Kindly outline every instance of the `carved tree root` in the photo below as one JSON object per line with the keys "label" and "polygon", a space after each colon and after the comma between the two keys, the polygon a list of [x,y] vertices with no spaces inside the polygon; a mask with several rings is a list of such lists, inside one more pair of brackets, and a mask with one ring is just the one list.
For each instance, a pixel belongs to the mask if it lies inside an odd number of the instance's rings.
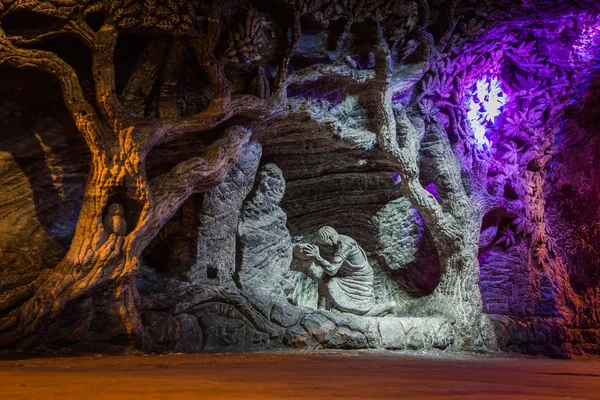
{"label": "carved tree root", "polygon": [[247,297],[234,288],[222,287],[216,287],[214,288],[204,289],[193,298],[187,302],[179,305],[176,311],[177,314],[185,313],[190,314],[201,314],[201,310],[206,307],[211,305],[222,304],[235,308],[250,327],[266,334],[273,338],[280,337],[284,334],[284,328],[271,321],[269,317],[269,304],[253,304],[251,297]]}
{"label": "carved tree root", "polygon": [[[55,339],[52,334],[47,337],[49,326],[55,324],[61,319],[63,311],[75,306],[83,299],[89,298],[95,291],[106,286],[114,272],[128,270],[123,265],[127,263],[124,259],[124,238],[106,234],[100,225],[98,233],[84,241],[87,251],[83,251],[84,257],[80,258],[76,248],[72,248],[63,261],[53,270],[48,278],[36,288],[32,287],[30,298],[20,307],[16,309],[0,320],[0,348],[9,346],[34,336],[43,341],[47,338],[51,341]],[[104,242],[93,241],[101,236],[105,237]]]}

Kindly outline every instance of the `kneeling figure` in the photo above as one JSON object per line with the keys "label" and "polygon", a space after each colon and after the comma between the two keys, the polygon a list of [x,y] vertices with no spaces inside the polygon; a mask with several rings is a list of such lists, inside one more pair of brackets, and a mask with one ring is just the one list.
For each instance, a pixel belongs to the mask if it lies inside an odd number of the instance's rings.
{"label": "kneeling figure", "polygon": [[[311,259],[321,268],[323,272],[319,281],[319,309],[335,309],[339,311],[364,316],[381,316],[390,314],[395,306],[395,303],[377,304],[374,295],[373,270],[369,263],[364,250],[350,237],[338,234],[333,228],[326,226],[318,230],[316,237],[317,245],[309,244],[304,245],[301,250],[303,258]],[[328,261],[321,257],[319,246],[332,249],[334,253],[332,262]]]}

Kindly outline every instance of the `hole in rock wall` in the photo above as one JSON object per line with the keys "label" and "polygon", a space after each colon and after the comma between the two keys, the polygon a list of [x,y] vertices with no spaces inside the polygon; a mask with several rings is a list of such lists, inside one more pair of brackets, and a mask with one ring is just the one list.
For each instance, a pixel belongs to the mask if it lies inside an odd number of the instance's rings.
{"label": "hole in rock wall", "polygon": [[206,271],[207,278],[213,280],[214,280],[218,278],[218,269],[213,266],[209,266]]}
{"label": "hole in rock wall", "polygon": [[511,201],[518,200],[520,197],[515,188],[510,185],[505,185],[504,188],[504,196],[507,200]]}

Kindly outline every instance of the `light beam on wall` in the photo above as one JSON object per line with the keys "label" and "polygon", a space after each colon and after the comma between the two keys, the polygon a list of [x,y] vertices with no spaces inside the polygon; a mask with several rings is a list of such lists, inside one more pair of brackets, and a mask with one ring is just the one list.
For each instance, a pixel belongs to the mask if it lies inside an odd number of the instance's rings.
{"label": "light beam on wall", "polygon": [[478,148],[482,149],[484,146],[489,147],[490,143],[486,135],[487,130],[493,127],[495,120],[501,113],[503,108],[507,101],[507,99],[502,89],[500,80],[496,77],[489,77],[485,76],[478,81],[475,88],[468,95],[468,117]]}
{"label": "light beam on wall", "polygon": [[[594,49],[597,44],[598,35],[600,32],[600,26],[596,25],[585,25],[581,27],[581,34],[578,39],[573,45],[573,49],[575,54],[580,58],[590,60],[594,58],[595,54]],[[571,60],[572,63],[577,63],[577,59],[572,57]]]}

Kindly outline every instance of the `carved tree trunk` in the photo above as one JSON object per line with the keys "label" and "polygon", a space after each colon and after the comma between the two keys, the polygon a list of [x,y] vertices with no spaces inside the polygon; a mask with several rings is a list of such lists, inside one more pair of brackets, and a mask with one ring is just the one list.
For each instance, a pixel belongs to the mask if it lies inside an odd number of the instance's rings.
{"label": "carved tree trunk", "polygon": [[[419,212],[432,236],[440,261],[441,271],[440,282],[433,293],[416,301],[413,309],[419,313],[444,315],[453,321],[457,333],[456,337],[464,338],[465,343],[457,343],[458,347],[480,346],[472,340],[479,337],[481,332],[476,328],[482,315],[482,301],[478,284],[479,276],[478,247],[479,235],[483,214],[465,191],[461,178],[460,166],[454,156],[445,130],[434,121],[414,121],[409,118],[403,106],[397,105],[393,108],[391,88],[393,69],[389,48],[379,28],[380,39],[376,54],[376,69],[370,95],[371,109],[375,110],[371,118],[375,123],[379,146],[401,177],[401,187],[404,194]],[[428,166],[435,176],[434,182],[439,196],[439,200],[421,185],[419,163],[422,153],[426,153]]]}
{"label": "carved tree trunk", "polygon": [[129,200],[125,207],[135,205],[140,210],[149,211],[148,186],[138,152],[115,145],[118,150],[106,151],[94,150],[88,181],[85,189],[82,207],[74,236],[67,254],[26,303],[8,316],[8,321],[3,320],[0,348],[16,341],[35,336],[48,341],[65,339],[51,329],[57,326],[62,317],[61,313],[82,301],[88,302],[80,312],[82,318],[72,325],[73,332],[68,335],[74,337],[88,330],[93,318],[89,297],[101,289],[113,289],[120,313],[125,323],[126,330],[132,337],[141,329],[134,303],[136,296],[134,278],[138,258],[142,249],[140,245],[146,232],[141,232],[134,226],[130,226],[124,236],[109,232],[103,224],[103,217],[114,193],[120,193]]}
{"label": "carved tree trunk", "polygon": [[480,336],[485,333],[480,328],[482,313],[482,301],[479,286],[479,278],[478,243],[479,231],[476,227],[481,225],[481,218],[476,212],[468,225],[463,227],[467,237],[464,241],[458,242],[453,246],[438,246],[437,248],[440,264],[440,281],[434,292],[417,303],[417,307],[429,314],[440,314],[448,317],[453,320],[455,332],[455,338],[462,341],[454,343],[457,348],[478,348],[491,346],[495,343],[486,343]]}
{"label": "carved tree trunk", "polygon": [[[106,147],[110,150],[93,150],[93,157],[80,215],[70,249],[65,257],[49,275],[43,276],[35,282],[32,296],[20,307],[0,319],[0,348],[17,345],[19,341],[23,346],[61,342],[78,342],[90,328],[94,319],[94,303],[102,297],[103,318],[112,319],[103,323],[103,327],[112,331],[100,333],[102,342],[116,339],[138,347],[143,345],[143,329],[137,306],[138,295],[135,283],[139,257],[148,244],[191,194],[208,190],[223,180],[248,140],[250,133],[246,128],[229,128],[223,138],[214,142],[200,156],[185,161],[150,183],[146,181],[143,159],[145,153],[133,138],[135,133],[133,128],[121,132],[119,144]],[[113,233],[103,222],[108,205],[122,201],[129,225],[124,233]]]}
{"label": "carved tree trunk", "polygon": [[[115,337],[133,339],[139,345],[142,338],[142,326],[136,304],[138,296],[135,285],[139,257],[146,246],[191,194],[207,191],[220,183],[225,177],[250,137],[250,130],[231,126],[223,136],[207,147],[201,155],[182,161],[170,171],[148,183],[145,172],[145,158],[152,148],[177,139],[187,134],[208,131],[237,114],[264,109],[265,103],[242,96],[232,101],[222,62],[216,58],[213,51],[219,39],[221,1],[216,1],[212,7],[208,36],[194,40],[192,44],[211,81],[213,96],[209,109],[187,117],[178,117],[176,102],[177,73],[184,55],[182,43],[176,40],[165,66],[162,60],[167,50],[165,39],[151,40],[119,98],[116,85],[114,57],[120,30],[112,17],[107,18],[97,31],[92,30],[82,18],[75,18],[68,23],[69,29],[55,32],[72,34],[88,48],[92,56],[92,74],[94,83],[95,107],[90,104],[83,92],[76,71],[55,53],[17,45],[40,43],[51,36],[44,34],[31,38],[7,35],[0,26],[0,64],[19,69],[44,71],[59,82],[66,108],[91,151],[92,160],[82,206],[72,243],[64,259],[51,271],[42,275],[30,285],[0,296],[0,312],[8,312],[0,317],[0,348],[81,340],[94,322],[95,309],[103,313],[100,331],[119,325],[123,328],[112,335],[98,338],[104,342]],[[164,74],[161,84],[160,119],[138,125],[133,122],[143,115],[160,71]],[[106,214],[112,203],[121,204],[110,214]],[[113,316],[121,319],[122,325],[112,321]],[[119,216],[120,208],[124,208],[124,216]]]}

